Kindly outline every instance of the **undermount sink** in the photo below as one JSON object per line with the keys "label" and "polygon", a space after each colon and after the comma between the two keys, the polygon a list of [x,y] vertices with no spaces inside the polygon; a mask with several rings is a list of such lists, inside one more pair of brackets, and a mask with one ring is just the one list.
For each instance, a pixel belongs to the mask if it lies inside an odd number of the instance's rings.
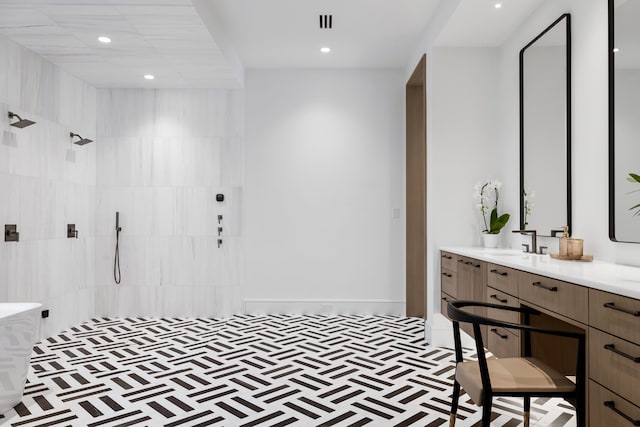
{"label": "undermount sink", "polygon": [[535,255],[537,254],[532,254],[521,252],[487,252],[486,255],[491,256],[509,257],[507,256],[517,257],[527,255]]}

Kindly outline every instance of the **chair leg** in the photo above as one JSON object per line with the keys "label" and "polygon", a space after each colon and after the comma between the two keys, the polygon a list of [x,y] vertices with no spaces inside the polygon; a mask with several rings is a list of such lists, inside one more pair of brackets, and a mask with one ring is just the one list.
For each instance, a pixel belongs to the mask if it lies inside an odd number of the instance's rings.
{"label": "chair leg", "polygon": [[524,399],[524,427],[529,427],[530,423],[530,396],[525,396]]}
{"label": "chair leg", "polygon": [[576,426],[579,427],[584,427],[586,426],[585,401],[579,397],[576,400],[575,410],[576,412]]}
{"label": "chair leg", "polygon": [[586,427],[586,395],[584,386],[583,382],[581,387],[578,387],[577,393],[575,399],[575,405],[574,405],[576,413],[576,423],[577,427]]}
{"label": "chair leg", "polygon": [[449,427],[454,427],[455,425],[458,406],[460,391],[461,386],[454,378],[454,383],[451,408]]}
{"label": "chair leg", "polygon": [[482,427],[490,427],[492,410],[492,398],[487,392],[483,401],[482,425]]}

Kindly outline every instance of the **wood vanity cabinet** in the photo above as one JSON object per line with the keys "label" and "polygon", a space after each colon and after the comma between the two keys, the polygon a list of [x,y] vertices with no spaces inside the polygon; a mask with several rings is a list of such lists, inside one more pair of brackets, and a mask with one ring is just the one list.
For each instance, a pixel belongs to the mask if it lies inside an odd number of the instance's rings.
{"label": "wood vanity cabinet", "polygon": [[[486,301],[490,303],[495,304],[513,307],[520,307],[518,296],[518,271],[513,269],[493,264],[488,264],[487,269],[487,286]],[[496,357],[516,357],[520,355],[520,335],[519,330],[491,327],[488,328],[487,347]],[[514,323],[520,323],[519,314],[515,312],[510,312],[490,308],[487,311],[487,317]]]}
{"label": "wood vanity cabinet", "polygon": [[458,256],[444,251],[441,254],[441,313],[448,318],[447,313],[447,304],[451,301],[455,301],[457,296],[457,264]]}
{"label": "wood vanity cabinet", "polygon": [[[592,427],[606,426],[611,427],[640,425],[640,299],[631,298],[530,272],[515,269],[449,252],[442,252],[442,282],[443,312],[446,316],[446,301],[453,299],[474,300],[515,307],[528,306],[540,311],[541,315],[531,316],[531,325],[546,328],[587,333],[587,423]],[[531,334],[533,355],[565,375],[575,375],[575,359],[567,356],[576,354],[577,344],[574,340],[540,334]],[[489,328],[483,331],[484,343],[488,350],[498,357],[512,357],[522,355],[522,336],[518,331],[499,328]],[[489,308],[483,315],[510,322],[519,323],[519,314]],[[470,328],[465,326],[464,331],[470,332]]]}
{"label": "wood vanity cabinet", "polygon": [[[442,313],[446,316],[446,307],[448,302],[454,300],[465,300],[484,301],[486,298],[486,279],[487,263],[476,259],[461,256],[442,251],[441,254],[441,307]],[[461,324],[461,329],[473,336],[472,326],[469,324]],[[473,312],[486,317],[486,310],[479,308],[474,308]],[[481,329],[485,344],[487,341],[487,327],[483,325]]]}
{"label": "wood vanity cabinet", "polygon": [[589,355],[590,397],[590,416],[591,426],[619,426],[640,425],[640,300],[625,297],[593,289],[589,289],[589,318],[590,322],[588,351]]}

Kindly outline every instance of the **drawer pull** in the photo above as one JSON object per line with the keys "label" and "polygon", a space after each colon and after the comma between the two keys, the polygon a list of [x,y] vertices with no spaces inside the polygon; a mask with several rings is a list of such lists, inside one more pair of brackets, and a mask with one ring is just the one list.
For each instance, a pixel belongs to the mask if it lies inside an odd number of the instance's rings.
{"label": "drawer pull", "polygon": [[447,303],[451,302],[445,297],[440,298],[443,299],[441,300]]}
{"label": "drawer pull", "polygon": [[450,260],[452,259],[452,256],[448,255],[444,255],[443,253],[442,258],[444,258]]}
{"label": "drawer pull", "polygon": [[501,272],[496,269],[493,269],[489,271],[492,273],[497,274],[501,276],[506,276],[509,274],[506,272]]}
{"label": "drawer pull", "polygon": [[546,290],[553,292],[557,292],[558,288],[554,286],[553,287],[549,287],[544,285],[540,282],[533,282],[532,285],[536,287],[539,287]]}
{"label": "drawer pull", "polygon": [[473,267],[478,268],[482,267],[481,266],[481,264],[474,264]]}
{"label": "drawer pull", "polygon": [[460,263],[464,263],[466,262],[462,259],[458,259],[458,261],[456,262]]}
{"label": "drawer pull", "polygon": [[495,334],[502,339],[508,339],[508,335],[505,334],[505,335],[500,334],[496,328],[491,328],[490,331]]}
{"label": "drawer pull", "polygon": [[452,276],[452,274],[445,272],[443,272],[442,275],[448,278],[451,278]]}
{"label": "drawer pull", "polygon": [[615,407],[615,405],[614,401],[606,401],[602,403],[614,412],[628,421],[634,426],[640,426],[640,420],[635,420],[626,414]]}
{"label": "drawer pull", "polygon": [[617,349],[616,349],[614,344],[608,344],[604,345],[604,348],[608,350],[624,357],[634,362],[635,363],[640,363],[640,357],[635,357],[628,354]]}
{"label": "drawer pull", "polygon": [[491,295],[490,294],[490,298],[494,299],[502,303],[506,304],[509,301],[506,299],[502,299],[495,294]]}
{"label": "drawer pull", "polygon": [[629,310],[615,306],[616,305],[612,302],[608,303],[605,303],[603,307],[608,308],[618,311],[628,314],[629,314],[635,317],[640,317],[640,311],[635,311]]}

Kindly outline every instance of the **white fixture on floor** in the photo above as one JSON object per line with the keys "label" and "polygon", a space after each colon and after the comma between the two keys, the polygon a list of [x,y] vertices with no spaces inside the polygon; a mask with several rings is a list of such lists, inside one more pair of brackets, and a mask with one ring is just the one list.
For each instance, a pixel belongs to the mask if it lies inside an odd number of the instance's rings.
{"label": "white fixture on floor", "polygon": [[0,355],[2,362],[0,366],[0,414],[5,413],[21,401],[26,381],[32,350],[39,333],[39,319],[41,304],[37,303],[0,303]]}

